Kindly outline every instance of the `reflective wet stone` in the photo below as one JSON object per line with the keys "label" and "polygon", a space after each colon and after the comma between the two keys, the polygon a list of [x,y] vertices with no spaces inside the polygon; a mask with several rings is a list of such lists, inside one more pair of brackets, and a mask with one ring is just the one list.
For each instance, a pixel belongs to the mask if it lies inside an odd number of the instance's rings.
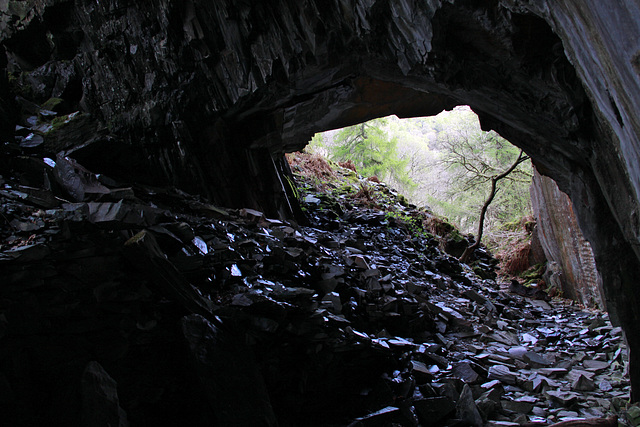
{"label": "reflective wet stone", "polygon": [[482,377],[474,370],[469,362],[462,361],[457,363],[453,365],[452,374],[457,377],[461,379],[466,383],[470,384],[474,384],[482,381]]}
{"label": "reflective wet stone", "polygon": [[488,373],[488,378],[491,379],[498,380],[505,384],[515,385],[517,378],[517,374],[512,372],[506,367],[502,365],[494,365],[489,368]]}
{"label": "reflective wet stone", "polygon": [[[495,281],[479,279],[474,272],[438,252],[437,245],[405,234],[383,223],[378,212],[352,215],[349,223],[339,216],[313,228],[266,218],[261,211],[220,209],[183,192],[127,186],[118,191],[111,180],[96,178],[110,193],[85,192],[86,202],[58,204],[39,212],[44,195],[15,186],[0,190],[3,213],[15,205],[10,217],[15,231],[4,239],[0,259],[9,274],[2,290],[10,299],[23,292],[45,307],[47,317],[39,316],[32,303],[13,306],[9,316],[0,312],[0,338],[47,331],[53,321],[66,334],[96,334],[104,344],[90,352],[108,357],[114,363],[134,363],[128,354],[147,348],[167,348],[185,338],[171,338],[171,327],[186,314],[194,312],[209,322],[225,324],[256,359],[248,361],[238,372],[259,368],[270,398],[283,408],[286,402],[308,402],[313,392],[313,406],[344,408],[340,422],[417,424],[431,425],[478,424],[473,407],[491,424],[524,421],[523,413],[555,421],[563,403],[581,416],[607,415],[628,398],[629,386],[623,375],[627,358],[619,331],[605,317],[586,314],[558,300],[542,303],[503,292]],[[189,338],[195,350],[189,357],[206,357],[197,350],[219,351],[206,343],[214,329],[204,328],[200,338]],[[117,331],[116,337],[102,339],[101,325]],[[596,391],[567,394],[569,389],[590,389],[590,380],[596,384]],[[53,287],[63,288],[65,297],[48,298]],[[216,371],[207,371],[208,385],[215,384]],[[14,375],[4,374],[10,388],[15,392]],[[208,389],[205,400],[215,399],[219,391]],[[193,370],[209,370],[205,363],[191,365]],[[90,301],[95,310],[77,311]],[[472,400],[463,388],[467,383],[472,391]],[[163,377],[162,369],[148,378]],[[171,390],[165,386],[154,386],[153,390]],[[261,406],[262,415],[269,416],[268,408]],[[149,363],[166,355],[154,354]],[[317,410],[318,417],[330,415]],[[325,203],[327,196],[316,196]]]}

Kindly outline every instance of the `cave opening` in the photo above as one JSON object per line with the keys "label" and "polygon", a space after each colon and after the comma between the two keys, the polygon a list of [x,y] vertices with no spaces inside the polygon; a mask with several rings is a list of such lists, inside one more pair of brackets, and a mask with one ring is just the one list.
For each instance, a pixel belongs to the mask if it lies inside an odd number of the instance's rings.
{"label": "cave opening", "polygon": [[[11,406],[15,420],[45,420],[64,412],[72,414],[92,400],[61,402],[61,397],[40,405],[40,396],[79,396],[101,383],[110,397],[119,394],[132,420],[159,419],[166,413],[178,418],[181,403],[211,409],[225,396],[216,385],[216,372],[184,355],[185,334],[195,354],[216,354],[207,343],[215,342],[215,319],[208,299],[214,280],[243,290],[228,297],[224,312],[233,312],[248,326],[247,343],[261,346],[266,379],[279,398],[279,414],[294,405],[307,380],[318,387],[304,405],[307,415],[320,410],[315,400],[332,393],[361,354],[377,374],[395,363],[386,355],[411,345],[379,331],[356,350],[348,346],[365,338],[332,312],[338,305],[334,295],[291,310],[271,297],[311,297],[287,284],[260,282],[242,272],[265,268],[277,278],[301,279],[313,262],[295,270],[296,261],[320,246],[319,266],[308,275],[328,288],[345,273],[367,293],[370,278],[384,278],[361,253],[368,249],[365,235],[332,236],[336,229],[300,237],[286,220],[301,217],[289,166],[281,154],[302,148],[315,131],[342,127],[383,116],[424,117],[468,103],[478,112],[483,129],[494,130],[528,153],[542,175],[553,177],[572,202],[562,201],[578,218],[564,229],[581,228],[593,247],[612,320],[623,324],[631,350],[630,374],[635,395],[640,387],[640,320],[636,274],[640,265],[638,181],[640,85],[638,81],[638,12],[629,2],[471,1],[364,1],[351,8],[344,3],[275,1],[268,9],[253,2],[154,2],[143,10],[114,1],[84,2],[11,2],[0,14],[0,39],[8,60],[0,59],[0,134],[2,138],[3,228],[10,253],[2,258],[12,281],[0,308],[0,338],[9,350],[0,353],[0,405]],[[414,378],[429,382],[429,366],[449,367],[440,351],[449,341],[423,349],[434,359],[411,360],[354,398],[401,405],[375,416],[394,418],[407,407],[392,399]],[[609,346],[609,339],[620,340],[620,330],[595,322],[587,334],[597,331],[585,352],[619,371],[622,355]],[[464,328],[464,320],[435,304],[421,314],[409,300],[403,316],[382,316],[394,327],[413,327],[401,322],[412,318],[420,328],[433,317]],[[393,223],[390,229],[413,235],[408,212],[388,219],[370,211],[347,218],[364,227],[381,220]],[[280,382],[277,346],[266,337],[274,331],[295,337],[283,346],[297,367]],[[464,274],[423,235],[415,243],[433,249],[434,261],[464,283]],[[410,289],[383,303],[393,312],[419,289],[408,280],[397,285]],[[425,395],[455,393],[462,396],[463,385],[453,380],[440,388],[424,387]],[[485,305],[475,293],[449,298],[455,304]],[[65,189],[62,167],[69,180],[91,189],[88,196]],[[54,119],[44,103],[59,97],[56,132],[47,133]],[[266,419],[273,421],[259,387],[250,387]],[[119,425],[119,402],[99,400]],[[517,310],[501,300],[512,327],[518,326]],[[397,262],[403,274],[423,274],[409,263]],[[328,311],[312,316],[300,315],[315,303]],[[303,371],[319,363],[337,375],[325,379],[323,370]],[[326,219],[330,226],[352,231],[335,217]],[[371,287],[376,295],[390,283],[380,280]],[[201,424],[227,413],[211,414],[204,410]],[[506,371],[497,371],[504,384],[515,381]],[[206,297],[190,290],[191,282],[201,285]],[[41,151],[48,156],[58,169],[33,154]],[[309,343],[305,332],[325,328]],[[332,254],[349,246],[351,252],[343,259]],[[412,407],[428,415],[423,398]],[[363,296],[355,287],[344,303]],[[175,356],[176,364],[162,357],[160,348]],[[239,379],[238,396],[252,375]],[[270,298],[250,300],[257,289]],[[439,278],[435,285],[447,289],[451,283]],[[577,387],[591,387],[585,375]],[[379,232],[390,238],[396,233],[385,228]],[[185,370],[192,377],[175,380]],[[602,363],[589,363],[597,373]],[[416,249],[406,256],[416,261]]]}
{"label": "cave opening", "polygon": [[[480,209],[486,199],[491,175],[506,169],[520,150],[494,131],[483,131],[476,115],[470,107],[462,105],[430,117],[399,119],[395,116],[389,116],[345,128],[315,134],[303,151],[337,162],[375,180],[380,179],[396,190],[411,203],[425,207],[471,236],[477,235]],[[583,236],[570,200],[551,178],[541,176],[527,163],[524,168],[518,168],[514,177],[495,192],[500,196],[489,205],[483,224],[483,243],[499,258],[502,279],[525,277],[524,282],[543,289],[552,295],[560,295],[589,307],[606,310],[601,277],[597,270],[591,246]],[[375,134],[371,141],[367,141],[366,132]],[[458,167],[458,174],[449,170]],[[532,210],[532,194],[535,198]]]}
{"label": "cave opening", "polygon": [[[366,176],[374,176],[393,187],[414,204],[428,207],[457,225],[466,233],[474,232],[478,214],[487,190],[480,184],[489,182],[490,176],[509,166],[509,161],[515,159],[519,149],[495,132],[482,130],[478,117],[469,106],[461,105],[433,116],[401,119],[394,115],[378,118],[349,127],[315,134],[304,150],[338,162],[352,161],[357,170]],[[508,204],[502,212],[496,212],[486,224],[491,227],[497,221],[504,223],[517,221],[517,217],[525,217],[531,214],[528,185],[533,171],[517,169],[518,178],[511,182],[522,184],[508,192],[511,196],[504,196],[503,203]],[[459,187],[453,187],[457,180],[463,180]],[[478,198],[472,203],[467,200],[473,196]],[[475,220],[470,218],[472,211],[476,211]]]}

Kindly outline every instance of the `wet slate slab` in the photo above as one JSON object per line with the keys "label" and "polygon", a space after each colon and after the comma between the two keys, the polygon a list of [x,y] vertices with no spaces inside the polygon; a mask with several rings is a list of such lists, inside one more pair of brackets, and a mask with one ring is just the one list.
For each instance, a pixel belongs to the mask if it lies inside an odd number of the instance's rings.
{"label": "wet slate slab", "polygon": [[[408,234],[397,219],[391,229],[378,209],[328,218],[327,196],[317,195],[317,222],[310,227],[272,219],[253,209],[234,210],[216,207],[185,193],[139,187],[120,191],[104,177],[100,183],[109,193],[85,191],[86,201],[41,207],[46,194],[22,192],[13,183],[0,192],[2,211],[15,227],[3,231],[0,261],[6,273],[0,296],[21,303],[0,307],[0,339],[12,351],[24,351],[24,341],[49,350],[59,361],[98,355],[117,385],[119,398],[128,400],[127,418],[136,421],[145,417],[145,407],[130,404],[145,399],[165,408],[191,405],[207,422],[220,417],[230,420],[250,402],[250,415],[275,423],[301,425],[312,415],[332,425],[440,424],[495,425],[516,422],[554,422],[573,415],[598,419],[620,410],[630,390],[626,370],[627,356],[620,329],[612,326],[605,313],[585,311],[562,300],[541,301],[509,293],[492,279],[485,278],[440,251],[437,240]],[[29,399],[15,383],[16,371],[0,375],[1,386],[13,400]],[[43,344],[41,337],[51,333],[84,337],[65,352],[52,342]],[[185,315],[199,326],[188,328],[188,352],[176,357],[176,343],[185,343],[175,327]],[[229,343],[216,338],[220,328],[229,326],[234,332]],[[222,396],[221,382],[230,384],[239,375],[229,396]],[[14,419],[30,415],[16,405]],[[252,388],[251,397],[241,397],[240,388]],[[138,367],[142,360],[148,361],[150,373]],[[179,380],[185,371],[198,381]],[[411,208],[401,207],[403,215],[416,214]],[[139,385],[151,380],[152,392]],[[19,369],[29,369],[27,357]],[[123,198],[104,201],[103,196]]]}

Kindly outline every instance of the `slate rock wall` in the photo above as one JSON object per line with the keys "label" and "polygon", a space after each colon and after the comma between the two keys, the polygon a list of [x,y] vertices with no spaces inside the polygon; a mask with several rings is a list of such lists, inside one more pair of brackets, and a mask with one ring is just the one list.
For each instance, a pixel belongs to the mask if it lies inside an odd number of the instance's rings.
{"label": "slate rock wall", "polygon": [[[281,217],[295,214],[295,201],[285,182],[288,172],[281,153],[303,147],[314,132],[339,127],[390,114],[406,117],[434,114],[459,104],[468,104],[479,114],[483,128],[494,129],[530,155],[540,172],[554,178],[571,199],[584,236],[592,245],[613,316],[625,326],[631,348],[640,350],[640,299],[634,274],[640,266],[640,121],[636,118],[640,105],[640,27],[640,1],[628,0],[618,2],[527,0],[462,1],[366,0],[238,2],[150,0],[143,5],[123,0],[33,0],[0,2],[0,45],[7,57],[1,59],[2,88],[0,134],[9,139],[21,118],[13,95],[18,94],[38,104],[60,96],[66,112],[81,111],[83,119],[64,135],[44,140],[51,156],[63,151],[93,171],[124,180],[177,186],[226,206],[256,208]],[[640,389],[640,371],[634,375],[635,390]]]}
{"label": "slate rock wall", "polygon": [[563,296],[578,301],[586,306],[606,309],[602,288],[601,278],[597,270],[591,246],[585,239],[579,227],[571,201],[566,194],[559,190],[554,181],[535,172],[531,190],[532,203],[535,216],[537,220],[537,234],[548,263],[544,277],[549,286],[554,286],[563,291]]}

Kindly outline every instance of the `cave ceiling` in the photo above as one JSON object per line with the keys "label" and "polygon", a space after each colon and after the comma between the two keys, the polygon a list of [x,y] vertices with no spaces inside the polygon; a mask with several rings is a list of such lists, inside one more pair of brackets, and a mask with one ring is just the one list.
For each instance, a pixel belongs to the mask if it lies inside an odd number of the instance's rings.
{"label": "cave ceiling", "polygon": [[5,2],[0,11],[0,42],[5,54],[0,62],[3,69],[1,137],[11,137],[19,109],[12,90],[40,105],[52,98],[63,99],[65,111],[81,113],[64,138],[45,138],[45,147],[53,156],[63,152],[90,169],[121,178],[181,187],[225,206],[250,206],[287,217],[295,210],[283,184],[283,152],[301,149],[315,132],[337,128],[392,114],[402,117],[429,116],[464,103],[478,114],[484,129],[493,129],[528,153],[540,172],[553,178],[571,198],[585,235],[593,247],[608,297],[609,306],[626,328],[631,348],[640,348],[637,285],[631,273],[640,267],[640,121],[637,113],[640,109],[640,7],[637,1],[602,2],[595,0],[581,2],[536,0],[427,0],[185,1],[153,0],[140,7],[125,1],[31,1]]}

